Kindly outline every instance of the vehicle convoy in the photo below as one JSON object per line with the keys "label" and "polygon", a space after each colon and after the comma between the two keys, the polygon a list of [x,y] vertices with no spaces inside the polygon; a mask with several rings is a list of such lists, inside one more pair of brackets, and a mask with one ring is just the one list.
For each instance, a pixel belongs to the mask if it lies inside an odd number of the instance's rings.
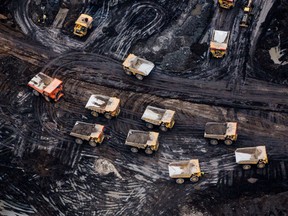
{"label": "vehicle convoy", "polygon": [[158,150],[159,145],[158,136],[159,138],[159,133],[155,132],[144,131],[136,130],[129,130],[125,143],[125,145],[131,146],[130,147],[132,152],[136,153],[140,149],[144,149],[146,154],[151,154],[156,151]]}
{"label": "vehicle convoy", "polygon": [[160,130],[165,131],[166,131],[174,126],[175,121],[174,119],[175,111],[166,109],[163,109],[151,106],[147,106],[141,118],[143,120],[146,122],[146,126],[150,129],[152,129],[154,125],[160,126]]}
{"label": "vehicle convoy", "polygon": [[210,44],[210,51],[213,57],[218,58],[223,58],[227,51],[228,47],[229,38],[230,32],[228,31],[213,30],[212,37]]}
{"label": "vehicle convoy", "polygon": [[253,8],[252,1],[253,0],[248,0],[247,5],[246,4],[244,8],[243,11],[244,9],[244,14],[240,22],[240,27],[245,27],[246,29],[249,25],[251,21],[251,13]]}
{"label": "vehicle convoy", "polygon": [[226,9],[230,9],[235,6],[235,1],[237,0],[218,0],[218,2],[219,6]]}
{"label": "vehicle convoy", "polygon": [[46,101],[50,102],[52,100],[56,102],[64,95],[63,92],[63,82],[60,80],[56,78],[53,78],[49,76],[44,74],[45,73],[40,72],[31,79],[28,84],[32,89],[33,87],[33,94],[36,96],[43,95]]}
{"label": "vehicle convoy", "polygon": [[257,165],[257,167],[261,169],[265,167],[266,164],[268,164],[268,159],[265,146],[259,146],[255,147],[251,147],[241,148],[237,148],[235,152],[236,163],[240,164],[244,170],[250,170],[252,165]]}
{"label": "vehicle convoy", "polygon": [[92,28],[92,26],[93,18],[90,16],[86,14],[81,14],[77,20],[76,20],[74,28],[74,35],[76,35],[80,37],[82,37],[86,35],[87,34],[87,30]]}
{"label": "vehicle convoy", "polygon": [[216,145],[220,142],[218,141],[225,141],[223,142],[227,145],[230,145],[235,141],[237,140],[237,123],[235,122],[217,123],[219,122],[207,122],[205,126],[204,138],[208,139],[210,144],[212,145]]}
{"label": "vehicle convoy", "polygon": [[192,160],[177,161],[169,163],[168,167],[169,171],[169,174],[170,178],[175,179],[177,184],[181,184],[184,183],[185,179],[190,179],[191,182],[198,182],[200,177],[203,175],[203,174],[200,169],[199,160],[197,159],[190,159]]}
{"label": "vehicle convoy", "polygon": [[83,141],[88,141],[91,146],[95,147],[97,144],[101,144],[104,138],[104,134],[103,129],[104,131],[104,126],[99,124],[94,124],[77,121],[74,126],[71,132],[70,133],[71,136],[76,137],[75,142],[78,144],[83,144]]}
{"label": "vehicle convoy", "polygon": [[135,75],[137,79],[142,80],[144,76],[148,76],[155,66],[154,63],[139,57],[133,54],[129,54],[127,58],[125,60],[122,65],[124,70],[127,75]]}
{"label": "vehicle convoy", "polygon": [[120,111],[120,99],[119,99],[115,97],[111,97],[103,95],[98,95],[94,94],[96,95],[91,95],[85,107],[87,109],[91,110],[91,114],[95,117],[98,117],[99,114],[104,114],[104,116],[108,119],[110,119],[119,115]]}

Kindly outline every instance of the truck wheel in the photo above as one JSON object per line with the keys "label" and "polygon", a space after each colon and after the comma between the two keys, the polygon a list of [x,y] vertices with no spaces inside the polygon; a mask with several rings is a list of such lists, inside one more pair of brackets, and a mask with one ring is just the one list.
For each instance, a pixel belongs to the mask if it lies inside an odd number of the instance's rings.
{"label": "truck wheel", "polygon": [[97,146],[97,144],[94,140],[90,140],[89,143],[90,146],[95,147]]}
{"label": "truck wheel", "polygon": [[125,68],[125,73],[130,76],[132,75],[132,72],[126,69]]}
{"label": "truck wheel", "polygon": [[133,153],[137,153],[138,152],[138,148],[133,147],[130,149]]}
{"label": "truck wheel", "polygon": [[111,113],[106,113],[104,114],[105,118],[110,119],[113,117],[109,114]]}
{"label": "truck wheel", "polygon": [[154,152],[150,149],[152,148],[149,148],[149,147],[145,149],[145,153],[149,155],[150,155]]}
{"label": "truck wheel", "polygon": [[93,117],[98,117],[100,115],[95,111],[91,111],[91,115],[95,116]]}
{"label": "truck wheel", "polygon": [[199,177],[197,176],[192,176],[190,179],[191,182],[198,182],[199,181]]}
{"label": "truck wheel", "polygon": [[146,127],[150,129],[154,128],[153,127],[153,124],[149,123],[146,123]]}
{"label": "truck wheel", "polygon": [[34,90],[33,89],[33,93],[35,96],[39,96],[40,95],[38,91]]}
{"label": "truck wheel", "polygon": [[229,145],[230,145],[234,142],[230,139],[225,139],[224,142],[224,144]]}
{"label": "truck wheel", "polygon": [[166,132],[168,129],[166,126],[162,125],[161,124],[160,129],[161,131]]}
{"label": "truck wheel", "polygon": [[209,141],[211,145],[218,145],[218,140],[214,139],[212,139]]}
{"label": "truck wheel", "polygon": [[257,164],[257,168],[262,169],[265,167],[265,163],[260,162],[260,163]]}
{"label": "truck wheel", "polygon": [[139,74],[136,74],[136,78],[139,80],[143,80],[143,76]]}
{"label": "truck wheel", "polygon": [[177,180],[176,178],[176,183],[179,184],[183,184],[185,180],[182,178],[178,178]]}
{"label": "truck wheel", "polygon": [[75,142],[80,145],[83,144],[83,140],[82,140],[78,138],[77,139],[76,137]]}
{"label": "truck wheel", "polygon": [[44,96],[45,100],[48,102],[50,102],[50,98],[48,96]]}
{"label": "truck wheel", "polygon": [[251,169],[251,165],[247,164],[246,164],[242,166],[243,170],[247,170]]}

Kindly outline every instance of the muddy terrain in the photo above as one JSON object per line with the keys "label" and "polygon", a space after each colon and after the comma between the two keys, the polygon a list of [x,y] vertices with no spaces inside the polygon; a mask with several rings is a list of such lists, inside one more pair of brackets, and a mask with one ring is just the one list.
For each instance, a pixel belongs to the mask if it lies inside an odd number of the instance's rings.
{"label": "muddy terrain", "polygon": [[[217,215],[288,215],[288,147],[287,50],[288,4],[283,0],[253,0],[252,23],[246,28],[239,27],[246,1],[237,1],[233,9],[227,10],[220,8],[214,0],[156,0],[152,1],[104,0],[0,0],[0,200],[0,215],[42,216],[75,215],[194,215],[198,216]],[[148,131],[141,117],[147,105],[175,110],[175,127],[163,133],[156,126],[153,131],[159,132],[159,150],[151,155],[146,155],[143,150],[134,154],[125,143],[129,129]],[[39,71],[63,81],[65,95],[57,102],[47,102],[43,96],[36,97],[27,84]],[[210,121],[223,122],[238,121],[238,141],[228,147],[222,143],[217,146],[210,145],[203,137],[205,124]],[[194,159],[199,159],[201,170],[204,174],[198,183],[185,182],[182,186],[169,178],[168,165],[171,161]],[[121,98],[121,112],[116,118],[108,119],[101,115],[96,118],[84,107],[91,94],[101,94]],[[266,145],[269,163],[264,169],[243,170],[235,161],[234,151],[238,148],[259,146]],[[101,145],[92,148],[88,143],[77,144],[70,133],[76,121],[101,124],[105,126],[105,139]],[[130,52],[153,62],[156,66],[150,75],[141,80],[123,73],[122,62]],[[213,28],[231,32],[227,54],[223,59],[215,59],[209,53],[209,45]],[[93,17],[93,26],[83,38],[73,35],[74,22],[82,12]]]}

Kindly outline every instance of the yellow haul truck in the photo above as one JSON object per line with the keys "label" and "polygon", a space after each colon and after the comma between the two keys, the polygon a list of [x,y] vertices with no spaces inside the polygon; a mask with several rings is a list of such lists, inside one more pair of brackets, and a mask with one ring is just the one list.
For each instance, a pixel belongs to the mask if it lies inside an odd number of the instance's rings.
{"label": "yellow haul truck", "polygon": [[228,31],[213,30],[212,37],[210,44],[210,51],[213,57],[218,58],[223,58],[226,53],[228,46],[230,32]]}
{"label": "yellow haul truck", "polygon": [[76,20],[74,28],[74,35],[78,35],[76,36],[82,37],[86,35],[87,33],[87,29],[91,29],[92,27],[93,18],[90,16],[86,14],[81,14],[77,20]]}
{"label": "yellow haul truck", "polygon": [[199,179],[203,174],[200,169],[199,160],[197,159],[190,159],[192,160],[178,161],[172,162],[168,164],[169,174],[170,178],[175,179],[177,184],[183,184],[185,180],[185,179],[189,179],[191,182],[195,182],[194,183],[199,181]]}
{"label": "yellow haul truck", "polygon": [[230,9],[233,7],[234,7],[235,3],[236,0],[218,0],[218,3],[221,8]]}

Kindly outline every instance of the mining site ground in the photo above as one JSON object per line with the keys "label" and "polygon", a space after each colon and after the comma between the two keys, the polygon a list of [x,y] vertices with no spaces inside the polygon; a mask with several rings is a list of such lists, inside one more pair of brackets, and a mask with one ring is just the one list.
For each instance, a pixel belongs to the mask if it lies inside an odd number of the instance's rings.
{"label": "mining site ground", "polygon": [[[117,215],[278,215],[288,215],[288,98],[288,68],[287,49],[288,5],[285,0],[253,0],[253,20],[248,28],[240,28],[239,23],[243,15],[244,0],[237,1],[233,10],[220,9],[215,0],[158,0],[152,1],[98,0],[20,0],[0,0],[0,199],[0,215],[64,216]],[[124,144],[129,129],[148,130],[140,119],[147,105],[176,110],[175,127],[166,133],[160,131],[159,149],[154,155],[147,155],[143,152],[133,153]],[[44,98],[34,96],[27,84],[32,77],[41,71],[64,82],[64,96],[56,103],[46,102]],[[205,124],[210,121],[238,121],[238,141],[230,146],[223,145],[211,146],[203,137]],[[101,116],[95,119],[84,107],[91,94],[101,94],[119,97],[121,101],[121,113],[117,118],[108,120]],[[181,186],[168,176],[168,164],[173,161],[198,158],[204,175],[197,183],[186,182]],[[86,143],[79,146],[69,134],[76,120],[105,125],[105,139],[101,145],[93,148]],[[235,161],[234,150],[241,147],[252,147],[265,144],[268,154],[269,164],[263,169],[243,170]],[[130,52],[156,63],[156,69],[141,81],[124,73],[121,63]],[[222,59],[214,59],[209,54],[208,48],[213,29],[231,31],[227,55]],[[82,12],[93,16],[93,27],[86,37],[80,38],[73,35],[74,22]],[[48,19],[43,20],[44,13]]]}

